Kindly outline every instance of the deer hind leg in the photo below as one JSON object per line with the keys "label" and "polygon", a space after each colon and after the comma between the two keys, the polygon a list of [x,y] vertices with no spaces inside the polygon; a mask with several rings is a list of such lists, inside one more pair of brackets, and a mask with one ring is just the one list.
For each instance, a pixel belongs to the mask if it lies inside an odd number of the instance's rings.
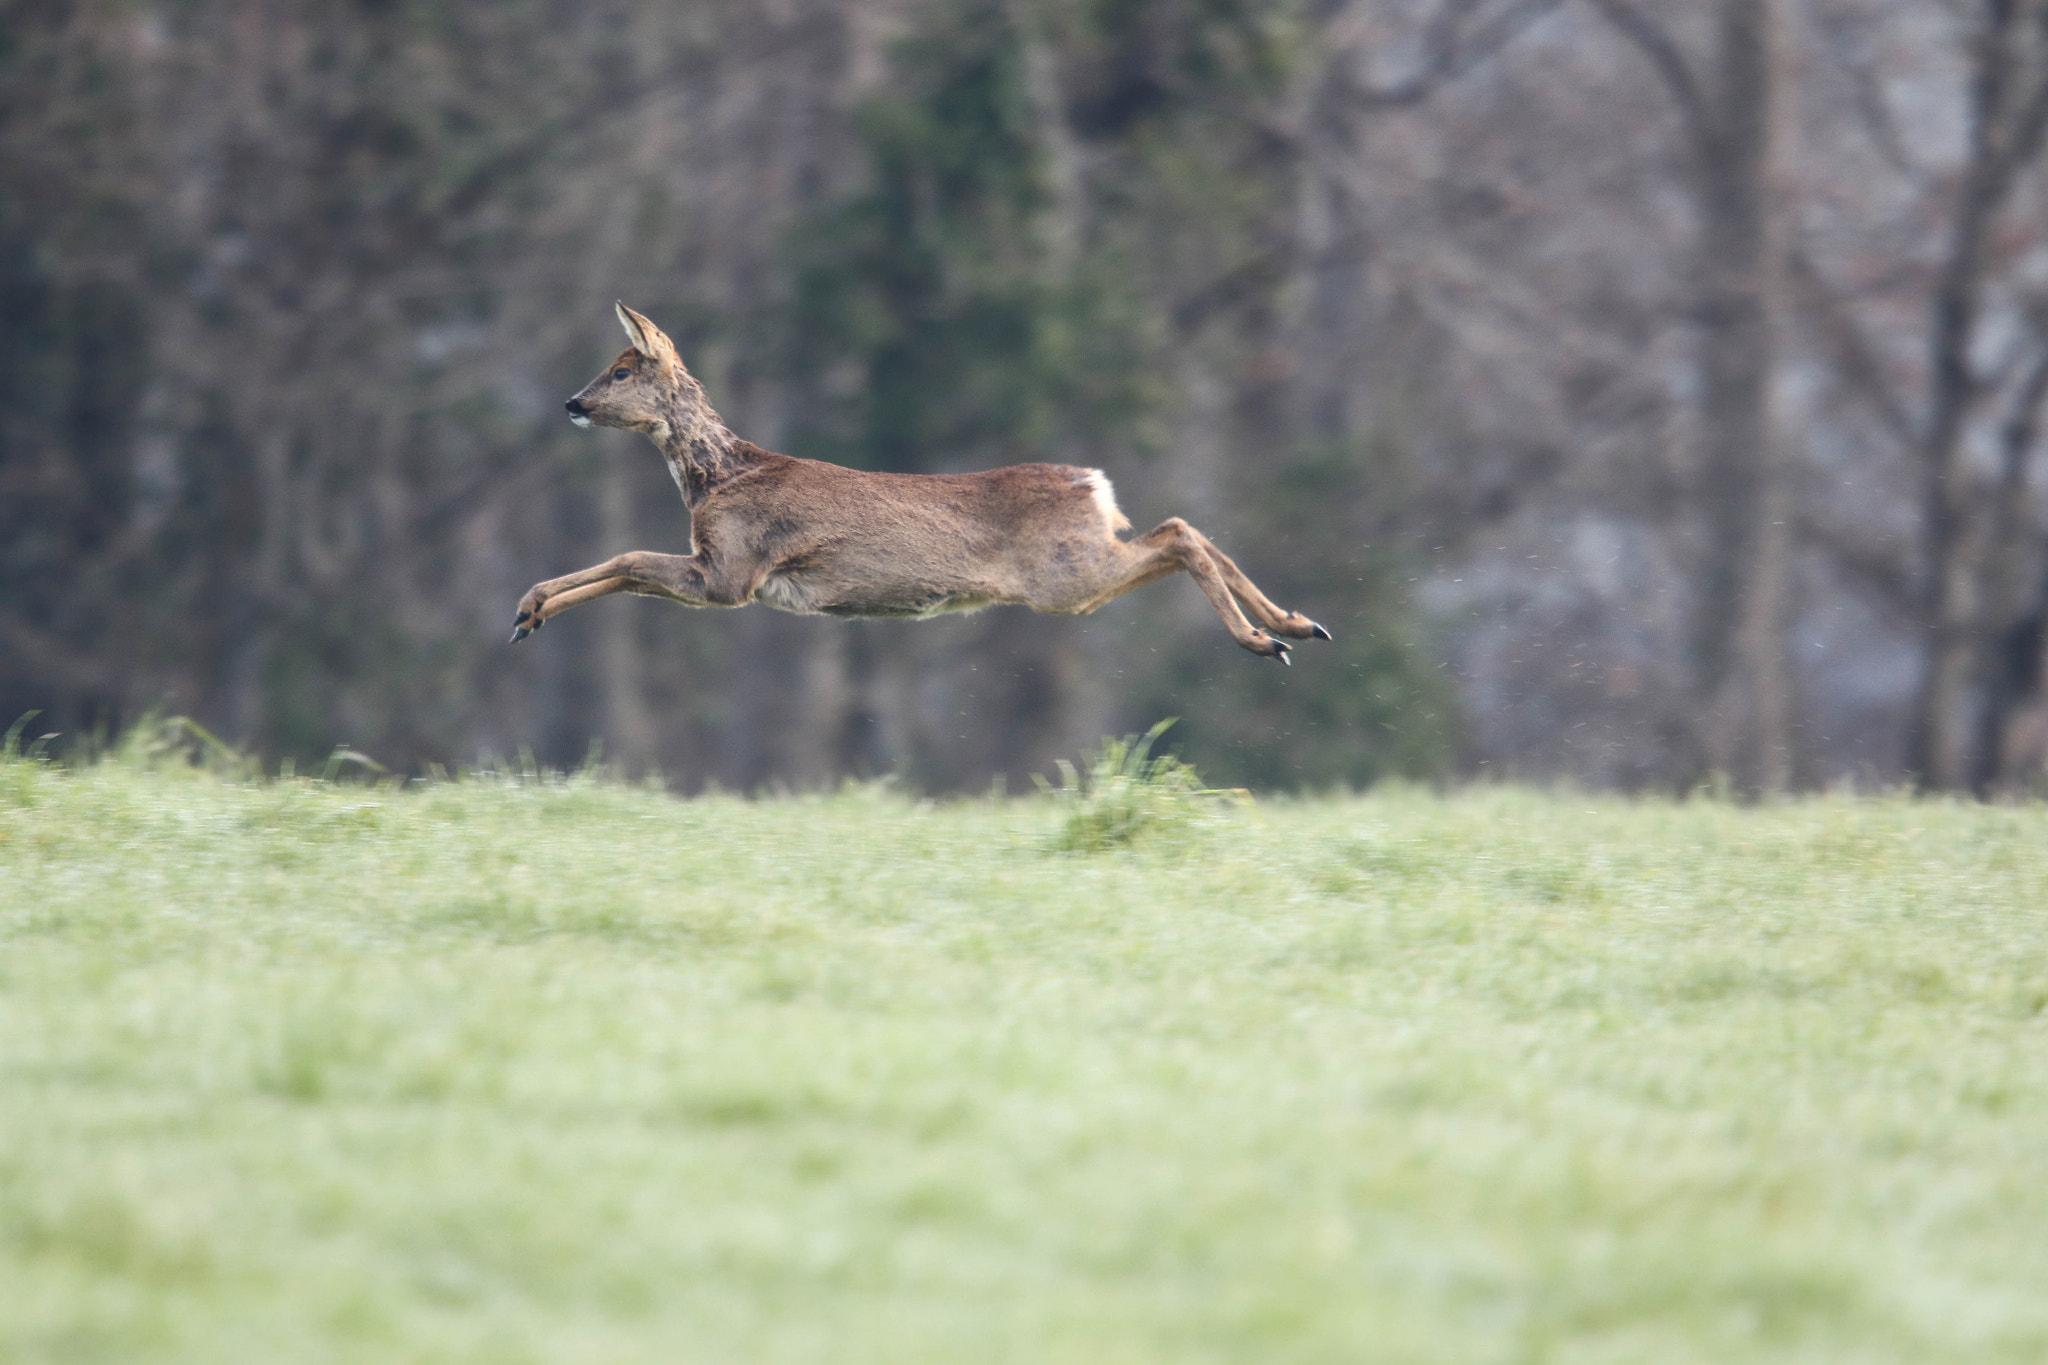
{"label": "deer hind leg", "polygon": [[1238,645],[1257,655],[1286,662],[1290,647],[1266,631],[1252,625],[1238,605],[1217,561],[1220,557],[1199,533],[1179,518],[1170,518],[1152,531],[1132,541],[1116,543],[1125,556],[1114,578],[1076,609],[1086,614],[1129,592],[1182,570],[1192,577]]}
{"label": "deer hind leg", "polygon": [[1189,531],[1213,559],[1230,591],[1259,622],[1275,634],[1296,639],[1333,639],[1328,630],[1301,613],[1285,611],[1269,600],[1239,567],[1200,532],[1190,526]]}
{"label": "deer hind leg", "polygon": [[534,585],[520,600],[511,641],[516,643],[568,608],[619,592],[667,597],[687,605],[708,606],[703,575],[694,557],[632,551],[599,565]]}

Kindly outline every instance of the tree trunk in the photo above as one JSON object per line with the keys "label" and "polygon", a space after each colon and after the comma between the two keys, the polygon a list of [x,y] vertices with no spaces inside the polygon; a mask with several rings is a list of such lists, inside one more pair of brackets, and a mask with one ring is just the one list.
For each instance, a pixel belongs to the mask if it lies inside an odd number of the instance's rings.
{"label": "tree trunk", "polygon": [[[1918,789],[1951,791],[1982,784],[1986,728],[1999,729],[1999,638],[2025,624],[2002,619],[1998,577],[2024,549],[2010,514],[2021,489],[2007,487],[1994,499],[1972,481],[1964,461],[1964,434],[1986,386],[1970,362],[1992,260],[1991,237],[2021,171],[2038,157],[2048,116],[2048,74],[2042,55],[2048,43],[2048,5],[2003,0],[1989,5],[1973,58],[1968,158],[1959,179],[1949,239],[1932,306],[1929,407],[1920,446],[1922,574],[1918,625],[1925,662],[1908,734],[1906,763]],[[2040,395],[2022,395],[2019,436],[2008,430],[2007,485],[2032,445],[2031,408]]]}
{"label": "tree trunk", "polygon": [[1697,195],[1701,210],[1700,360],[1702,384],[1698,497],[1705,535],[1694,643],[1703,728],[1701,747],[1711,768],[1745,797],[1783,790],[1791,782],[1791,694],[1785,643],[1790,542],[1786,470],[1772,400],[1781,261],[1776,199],[1790,113],[1777,49],[1778,23],[1773,0],[1724,0],[1718,16],[1716,68],[1710,105],[1695,130]]}

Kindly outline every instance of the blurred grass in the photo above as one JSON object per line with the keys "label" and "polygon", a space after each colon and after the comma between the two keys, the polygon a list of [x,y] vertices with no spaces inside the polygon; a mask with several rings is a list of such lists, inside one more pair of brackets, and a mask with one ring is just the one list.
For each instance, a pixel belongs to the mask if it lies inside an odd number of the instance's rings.
{"label": "blurred grass", "polygon": [[1751,810],[1488,791],[1263,804],[1156,846],[1085,856],[1050,852],[1064,826],[1053,802],[917,806],[867,789],[816,799],[682,801],[594,781],[480,779],[410,788],[229,779],[131,754],[82,768],[0,761],[0,1359],[39,1362],[1010,1362],[2041,1361],[2048,1343],[2048,810],[1830,798]]}

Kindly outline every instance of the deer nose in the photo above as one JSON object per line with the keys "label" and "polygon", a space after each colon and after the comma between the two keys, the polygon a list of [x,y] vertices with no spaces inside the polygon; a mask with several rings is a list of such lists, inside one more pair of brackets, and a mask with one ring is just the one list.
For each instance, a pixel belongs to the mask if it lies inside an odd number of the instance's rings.
{"label": "deer nose", "polygon": [[587,416],[590,410],[579,398],[571,398],[565,402],[565,407],[570,416]]}

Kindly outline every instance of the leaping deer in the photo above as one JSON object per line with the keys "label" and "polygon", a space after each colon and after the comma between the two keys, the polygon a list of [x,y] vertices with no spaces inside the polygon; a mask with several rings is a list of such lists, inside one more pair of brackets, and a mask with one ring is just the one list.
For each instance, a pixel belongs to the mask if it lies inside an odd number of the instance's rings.
{"label": "leaping deer", "polygon": [[970,474],[922,475],[869,472],[774,453],[735,437],[720,420],[666,334],[621,302],[616,310],[632,346],[565,405],[573,423],[639,430],[656,442],[691,514],[692,554],[636,551],[531,587],[520,601],[511,639],[516,643],[568,608],[618,592],[663,597],[690,606],[740,606],[756,600],[789,612],[847,617],[921,617],[1006,603],[1048,613],[1084,615],[1143,585],[1182,570],[1192,575],[1237,644],[1254,654],[1288,663],[1286,638],[1330,640],[1330,632],[1307,617],[1275,606],[1228,557],[1185,521],[1172,517],[1144,536],[1124,541],[1117,533],[1130,527],[1100,470],[1030,463]]}

